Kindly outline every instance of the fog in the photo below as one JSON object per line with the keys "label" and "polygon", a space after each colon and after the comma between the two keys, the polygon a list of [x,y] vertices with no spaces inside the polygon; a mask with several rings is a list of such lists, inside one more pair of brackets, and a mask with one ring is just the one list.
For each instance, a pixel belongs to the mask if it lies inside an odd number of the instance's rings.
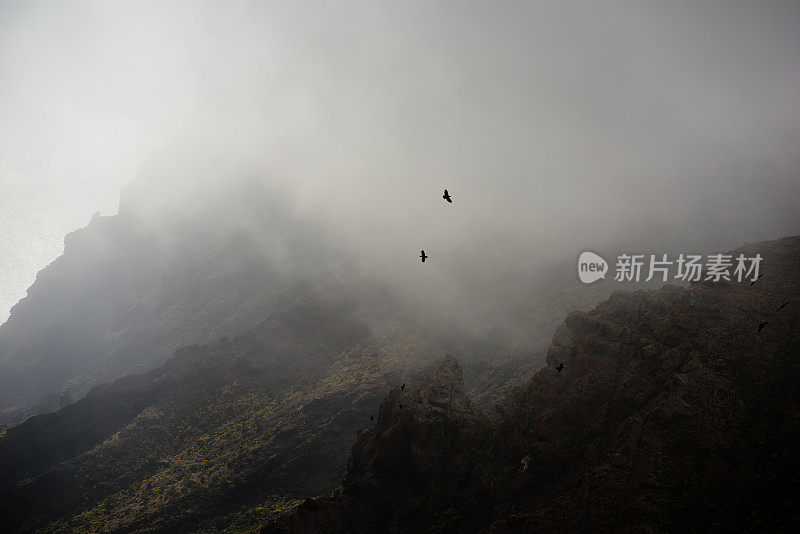
{"label": "fog", "polygon": [[[164,191],[192,187],[212,193],[232,179],[232,169],[243,169],[286,194],[296,217],[320,222],[365,272],[426,293],[440,287],[446,304],[475,304],[497,288],[537,279],[550,262],[576,258],[582,250],[633,249],[650,252],[724,250],[744,242],[800,233],[800,4],[793,1],[719,2],[219,2],[1,2],[0,7],[0,222],[0,271],[3,281],[0,319],[22,295],[37,271],[58,255],[64,234],[87,223],[93,212],[114,213],[119,190],[157,153],[173,153],[186,161],[186,167],[226,169],[199,177],[169,173],[148,183],[154,199],[173,198]],[[197,209],[197,202],[177,202],[174,211]],[[455,203],[446,206],[440,196],[446,186]],[[423,267],[417,257],[423,247],[431,258]]]}

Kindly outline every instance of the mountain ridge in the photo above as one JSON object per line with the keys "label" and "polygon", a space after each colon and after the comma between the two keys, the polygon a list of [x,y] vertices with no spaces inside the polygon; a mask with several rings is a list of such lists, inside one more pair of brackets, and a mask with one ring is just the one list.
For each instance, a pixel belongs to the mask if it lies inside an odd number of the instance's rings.
{"label": "mountain ridge", "polygon": [[[180,347],[243,333],[292,300],[324,284],[317,277],[323,270],[328,278],[338,276],[343,256],[324,244],[324,230],[294,214],[281,194],[255,180],[231,180],[220,194],[194,193],[191,213],[179,202],[156,201],[152,180],[144,171],[131,183],[143,191],[136,195],[127,194],[118,215],[93,218],[88,226],[66,235],[64,253],[39,272],[26,297],[13,307],[9,318],[0,328],[0,422],[19,422],[36,413],[36,406],[46,395],[66,392],[78,399],[92,387],[128,374],[151,370],[167,360]],[[167,177],[155,184],[167,188]],[[253,211],[252,223],[243,221]],[[220,214],[237,214],[226,218]]]}

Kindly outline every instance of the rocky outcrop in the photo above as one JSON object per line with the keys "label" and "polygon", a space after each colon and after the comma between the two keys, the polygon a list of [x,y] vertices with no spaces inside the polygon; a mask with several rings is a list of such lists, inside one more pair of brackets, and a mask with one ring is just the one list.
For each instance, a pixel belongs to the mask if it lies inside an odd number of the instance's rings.
{"label": "rocky outcrop", "polygon": [[[482,463],[481,444],[487,444],[489,421],[475,408],[465,393],[461,367],[449,354],[435,372],[421,383],[404,389],[402,385],[394,388],[383,401],[375,425],[360,432],[354,446],[341,489],[330,499],[308,500],[301,505],[296,514],[279,524],[266,527],[263,532],[388,532],[411,531],[437,521],[453,526],[463,524],[464,518],[455,510],[467,502],[478,504],[479,495],[487,489],[475,484],[475,468]],[[441,514],[451,509],[453,514]]]}

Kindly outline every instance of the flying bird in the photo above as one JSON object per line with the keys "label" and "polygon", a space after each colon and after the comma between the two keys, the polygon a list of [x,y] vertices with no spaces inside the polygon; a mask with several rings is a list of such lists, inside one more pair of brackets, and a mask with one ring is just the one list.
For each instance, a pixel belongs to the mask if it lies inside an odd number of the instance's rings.
{"label": "flying bird", "polygon": [[442,198],[448,202],[448,203],[452,203],[452,200],[450,195],[447,190],[446,188],[442,197]]}
{"label": "flying bird", "polygon": [[787,301],[780,305],[780,307],[778,307],[776,311],[779,311],[788,305],[792,301]]}
{"label": "flying bird", "polygon": [[403,407],[402,403],[400,404],[399,405],[399,409],[402,409]]}
{"label": "flying bird", "polygon": [[401,391],[404,391],[406,385],[404,382],[401,387]]}
{"label": "flying bird", "polygon": [[371,414],[370,417],[370,421],[374,421],[374,414]]}
{"label": "flying bird", "polygon": [[422,262],[424,263],[428,257],[425,253],[424,249],[423,251],[422,249],[421,252],[420,257]]}
{"label": "flying bird", "polygon": [[556,368],[557,372],[560,373],[564,368],[564,364],[562,361]]}
{"label": "flying bird", "polygon": [[761,322],[758,327],[757,334],[760,333],[763,329],[768,323],[769,322]]}

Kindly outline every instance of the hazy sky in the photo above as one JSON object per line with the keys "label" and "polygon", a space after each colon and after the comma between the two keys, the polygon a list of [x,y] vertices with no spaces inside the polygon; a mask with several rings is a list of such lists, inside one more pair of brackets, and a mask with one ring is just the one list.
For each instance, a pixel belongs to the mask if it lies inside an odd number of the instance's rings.
{"label": "hazy sky", "polygon": [[[522,260],[556,247],[576,255],[585,247],[601,248],[607,241],[638,246],[652,238],[660,245],[729,247],[745,240],[768,239],[800,230],[800,2],[666,1],[591,2],[74,2],[0,1],[0,321],[33,281],[37,272],[61,253],[64,234],[87,224],[95,210],[111,215],[117,208],[119,190],[153,151],[178,143],[208,146],[232,159],[257,160],[267,176],[296,193],[301,211],[333,222],[369,255],[415,261],[419,248],[429,249],[434,261],[438,242],[468,249],[471,242],[507,240]],[[439,196],[444,186],[454,194],[454,209],[443,213]],[[462,252],[458,261],[483,261],[480,256]]]}

